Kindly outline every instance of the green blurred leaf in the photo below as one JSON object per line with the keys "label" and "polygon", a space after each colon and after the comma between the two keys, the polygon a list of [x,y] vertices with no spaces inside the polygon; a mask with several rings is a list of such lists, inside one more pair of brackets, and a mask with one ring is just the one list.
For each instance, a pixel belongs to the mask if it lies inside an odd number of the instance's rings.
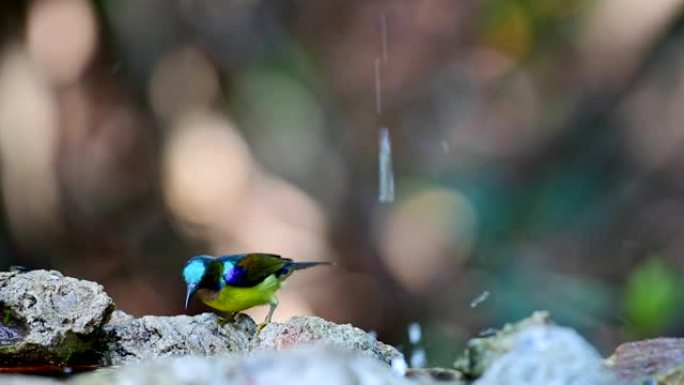
{"label": "green blurred leaf", "polygon": [[679,276],[674,270],[659,258],[650,258],[635,269],[629,278],[625,287],[624,300],[625,313],[631,333],[638,335],[647,335],[655,333],[663,329],[671,320],[678,303],[678,286]]}

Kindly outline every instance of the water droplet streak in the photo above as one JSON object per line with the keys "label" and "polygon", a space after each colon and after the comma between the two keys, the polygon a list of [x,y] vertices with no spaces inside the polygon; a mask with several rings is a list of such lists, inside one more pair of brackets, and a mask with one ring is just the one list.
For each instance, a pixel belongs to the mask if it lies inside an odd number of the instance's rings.
{"label": "water droplet streak", "polygon": [[386,127],[380,128],[379,141],[379,193],[378,200],[382,203],[390,203],[394,201],[394,175],[392,163],[391,146],[391,141],[389,131]]}
{"label": "water droplet streak", "polygon": [[376,107],[376,112],[378,116],[382,115],[382,92],[381,69],[381,64],[380,59],[376,58],[374,62],[374,73],[375,85]]}
{"label": "water droplet streak", "polygon": [[[379,180],[378,201],[381,203],[392,203],[394,200],[394,174],[392,162],[391,147],[391,141],[389,131],[387,127],[381,127],[379,134]],[[375,95],[376,109],[378,121],[382,120],[383,111],[382,78],[382,64],[387,62],[389,57],[387,46],[387,18],[383,12],[380,17],[381,56],[375,59],[374,64]]]}
{"label": "water droplet streak", "polygon": [[425,367],[427,362],[426,353],[425,349],[420,345],[422,338],[422,330],[421,325],[417,322],[413,322],[409,324],[407,330],[408,334],[409,342],[411,346],[411,353],[409,359],[409,363],[411,368],[421,368]]}
{"label": "water droplet streak", "polygon": [[470,303],[470,308],[474,308],[478,306],[488,299],[490,295],[490,291],[485,290],[477,297]]}
{"label": "water droplet streak", "polygon": [[414,322],[408,325],[408,334],[409,340],[411,344],[417,344],[421,341],[422,337],[422,330],[420,325],[418,322]]}
{"label": "water droplet streak", "polygon": [[443,140],[442,142],[441,140],[441,145],[443,152],[447,154],[450,153],[450,147],[449,143],[445,140]]}
{"label": "water droplet streak", "polygon": [[410,367],[413,368],[422,368],[426,366],[427,359],[426,358],[426,353],[424,349],[422,348],[415,348],[412,352],[412,353],[410,357]]}
{"label": "water droplet streak", "polygon": [[385,13],[382,13],[380,18],[381,34],[381,42],[382,56],[383,62],[387,62],[389,59],[388,47],[387,32],[387,18]]}

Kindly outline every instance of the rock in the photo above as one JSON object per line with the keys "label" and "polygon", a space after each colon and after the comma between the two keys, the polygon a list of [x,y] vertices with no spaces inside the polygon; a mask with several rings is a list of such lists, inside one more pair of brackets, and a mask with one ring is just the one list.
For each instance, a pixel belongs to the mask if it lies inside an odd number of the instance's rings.
{"label": "rock", "polygon": [[250,347],[250,340],[256,329],[256,325],[250,317],[245,315],[239,315],[235,322],[226,323],[213,313],[205,313],[191,317],[184,315],[167,317],[155,316],[145,316],[141,318],[135,318],[120,311],[116,311],[111,320],[104,328],[110,340],[104,359],[106,364],[115,365],[125,364],[162,357],[182,355],[191,355],[208,356],[239,352],[247,352]]}
{"label": "rock", "polygon": [[54,362],[63,363],[84,359],[93,349],[97,350],[102,326],[109,318],[114,308],[113,301],[104,291],[101,285],[92,282],[66,277],[55,271],[36,270],[27,272],[0,272],[0,297],[2,324],[0,328],[0,364],[7,365]]}
{"label": "rock", "polygon": [[[181,315],[169,317],[147,316],[136,318],[114,309],[114,303],[99,284],[63,276],[55,271],[36,270],[27,272],[0,272],[0,366],[55,368],[65,364],[87,367],[93,364],[126,366],[76,376],[67,382],[102,383],[156,383],[172,379],[181,383],[197,383],[197,379],[224,379],[232,384],[310,383],[342,384],[370,381],[375,384],[400,384],[407,381],[385,364],[404,359],[395,348],[378,342],[372,335],[350,325],[339,325],[314,317],[296,317],[286,322],[270,324],[257,335],[255,322],[246,315],[239,315],[235,321],[226,322],[213,313],[190,316]],[[0,384],[20,382],[33,381],[33,377],[0,376]],[[55,381],[40,378],[36,384],[54,384]],[[318,345],[305,347],[299,345]]]}
{"label": "rock", "polygon": [[492,335],[486,337],[469,339],[466,349],[462,356],[455,361],[454,367],[468,377],[473,378],[481,376],[488,367],[497,359],[511,349],[513,340],[511,337],[514,336],[522,330],[535,325],[547,325],[551,323],[550,317],[547,312],[539,311],[534,313],[529,317],[514,324],[506,324]]}
{"label": "rock", "polygon": [[611,357],[606,361],[608,366],[626,383],[649,383],[654,385],[679,384],[684,383],[684,338],[658,338],[626,343],[619,346]]}
{"label": "rock", "polygon": [[5,374],[0,376],[0,385],[59,385],[64,384],[60,381],[51,379],[43,377],[36,376],[22,375],[18,375],[14,374],[10,375]]}
{"label": "rock", "polygon": [[421,385],[466,385],[467,383],[461,372],[452,369],[438,368],[410,368],[406,373],[406,377]]}
{"label": "rock", "polygon": [[249,316],[240,314],[235,321],[226,323],[213,313],[205,313],[192,317],[183,315],[168,317],[147,316],[140,318],[135,318],[120,311],[116,311],[111,320],[104,328],[110,341],[105,351],[104,363],[116,365],[127,364],[159,357],[186,355],[208,356],[266,350],[283,350],[303,344],[323,344],[369,356],[389,364],[392,358],[402,356],[395,348],[377,341],[372,335],[350,325],[339,325],[314,317],[295,317],[283,323],[270,323],[256,336],[256,324]]}
{"label": "rock", "polygon": [[247,353],[254,350],[281,349],[304,343],[323,343],[362,353],[386,362],[400,355],[395,349],[379,342],[373,337],[359,329],[346,325],[337,325],[315,317],[298,317],[282,324],[272,324],[266,327],[259,336],[255,337],[256,325],[247,315],[240,315],[235,322],[225,322],[213,313],[206,313],[192,317],[183,315],[170,317],[146,316],[138,319],[117,310],[112,316],[114,305],[101,286],[95,283],[66,277],[55,271],[36,270],[27,272],[0,272],[0,339],[0,365],[63,364],[93,364],[120,365],[161,357],[181,355],[211,356],[236,352]]}
{"label": "rock", "polygon": [[574,385],[616,385],[621,384],[604,365],[602,360],[597,351],[572,329],[560,327],[555,325],[531,325],[513,334],[504,337],[496,350],[499,354],[487,367],[484,373],[473,385],[546,385],[551,384]]}
{"label": "rock", "polygon": [[341,325],[326,321],[318,317],[309,316],[305,317],[294,317],[284,323],[270,323],[257,335],[251,341],[251,350],[255,351],[266,350],[280,350],[303,344],[322,344],[334,347],[338,349],[361,353],[363,355],[382,361],[389,365],[393,358],[402,356],[394,347],[379,342],[371,335],[360,329],[347,324]]}
{"label": "rock", "polygon": [[548,312],[535,312],[531,317],[514,324],[508,324],[495,334],[488,337],[469,340],[465,354],[455,362],[455,368],[470,378],[478,378],[472,385],[544,385],[551,384],[574,385],[619,385],[620,381],[607,369],[597,351],[573,330],[555,325],[551,322]]}
{"label": "rock", "polygon": [[309,346],[283,351],[264,351],[247,356],[212,357],[208,358],[187,356],[146,362],[139,365],[131,365],[120,368],[79,375],[68,381],[66,385],[98,385],[102,384],[115,385],[171,384],[182,385],[206,384],[221,385],[341,385],[362,384],[385,385],[415,385],[392,371],[389,367],[367,357],[327,347]]}

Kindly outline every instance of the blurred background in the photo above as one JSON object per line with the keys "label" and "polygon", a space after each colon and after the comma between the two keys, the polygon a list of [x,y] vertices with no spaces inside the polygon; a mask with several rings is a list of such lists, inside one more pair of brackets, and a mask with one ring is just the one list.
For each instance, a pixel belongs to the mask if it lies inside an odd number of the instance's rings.
{"label": "blurred background", "polygon": [[[577,328],[606,354],[623,340],[660,335],[682,335],[684,237],[684,0],[591,0],[281,0],[37,0],[0,3],[0,260],[4,267],[57,268],[65,274],[101,282],[120,308],[132,314],[183,314],[184,286],[179,272],[189,256],[202,253],[274,252],[301,261],[332,261],[337,266],[296,273],[282,292],[276,320],[307,313],[376,331],[382,340],[406,347],[408,323],[420,322],[429,365],[449,365],[467,338],[540,309],[549,310],[557,322]],[[190,313],[208,310],[196,302]],[[266,309],[250,311],[260,320]]]}

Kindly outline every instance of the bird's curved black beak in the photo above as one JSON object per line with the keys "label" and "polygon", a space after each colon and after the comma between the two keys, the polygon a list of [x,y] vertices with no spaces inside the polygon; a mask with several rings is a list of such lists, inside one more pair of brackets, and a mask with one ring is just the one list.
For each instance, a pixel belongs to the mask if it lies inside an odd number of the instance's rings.
{"label": "bird's curved black beak", "polygon": [[190,300],[197,290],[199,285],[195,284],[188,284],[187,287],[185,304],[185,308],[187,311],[188,305]]}

